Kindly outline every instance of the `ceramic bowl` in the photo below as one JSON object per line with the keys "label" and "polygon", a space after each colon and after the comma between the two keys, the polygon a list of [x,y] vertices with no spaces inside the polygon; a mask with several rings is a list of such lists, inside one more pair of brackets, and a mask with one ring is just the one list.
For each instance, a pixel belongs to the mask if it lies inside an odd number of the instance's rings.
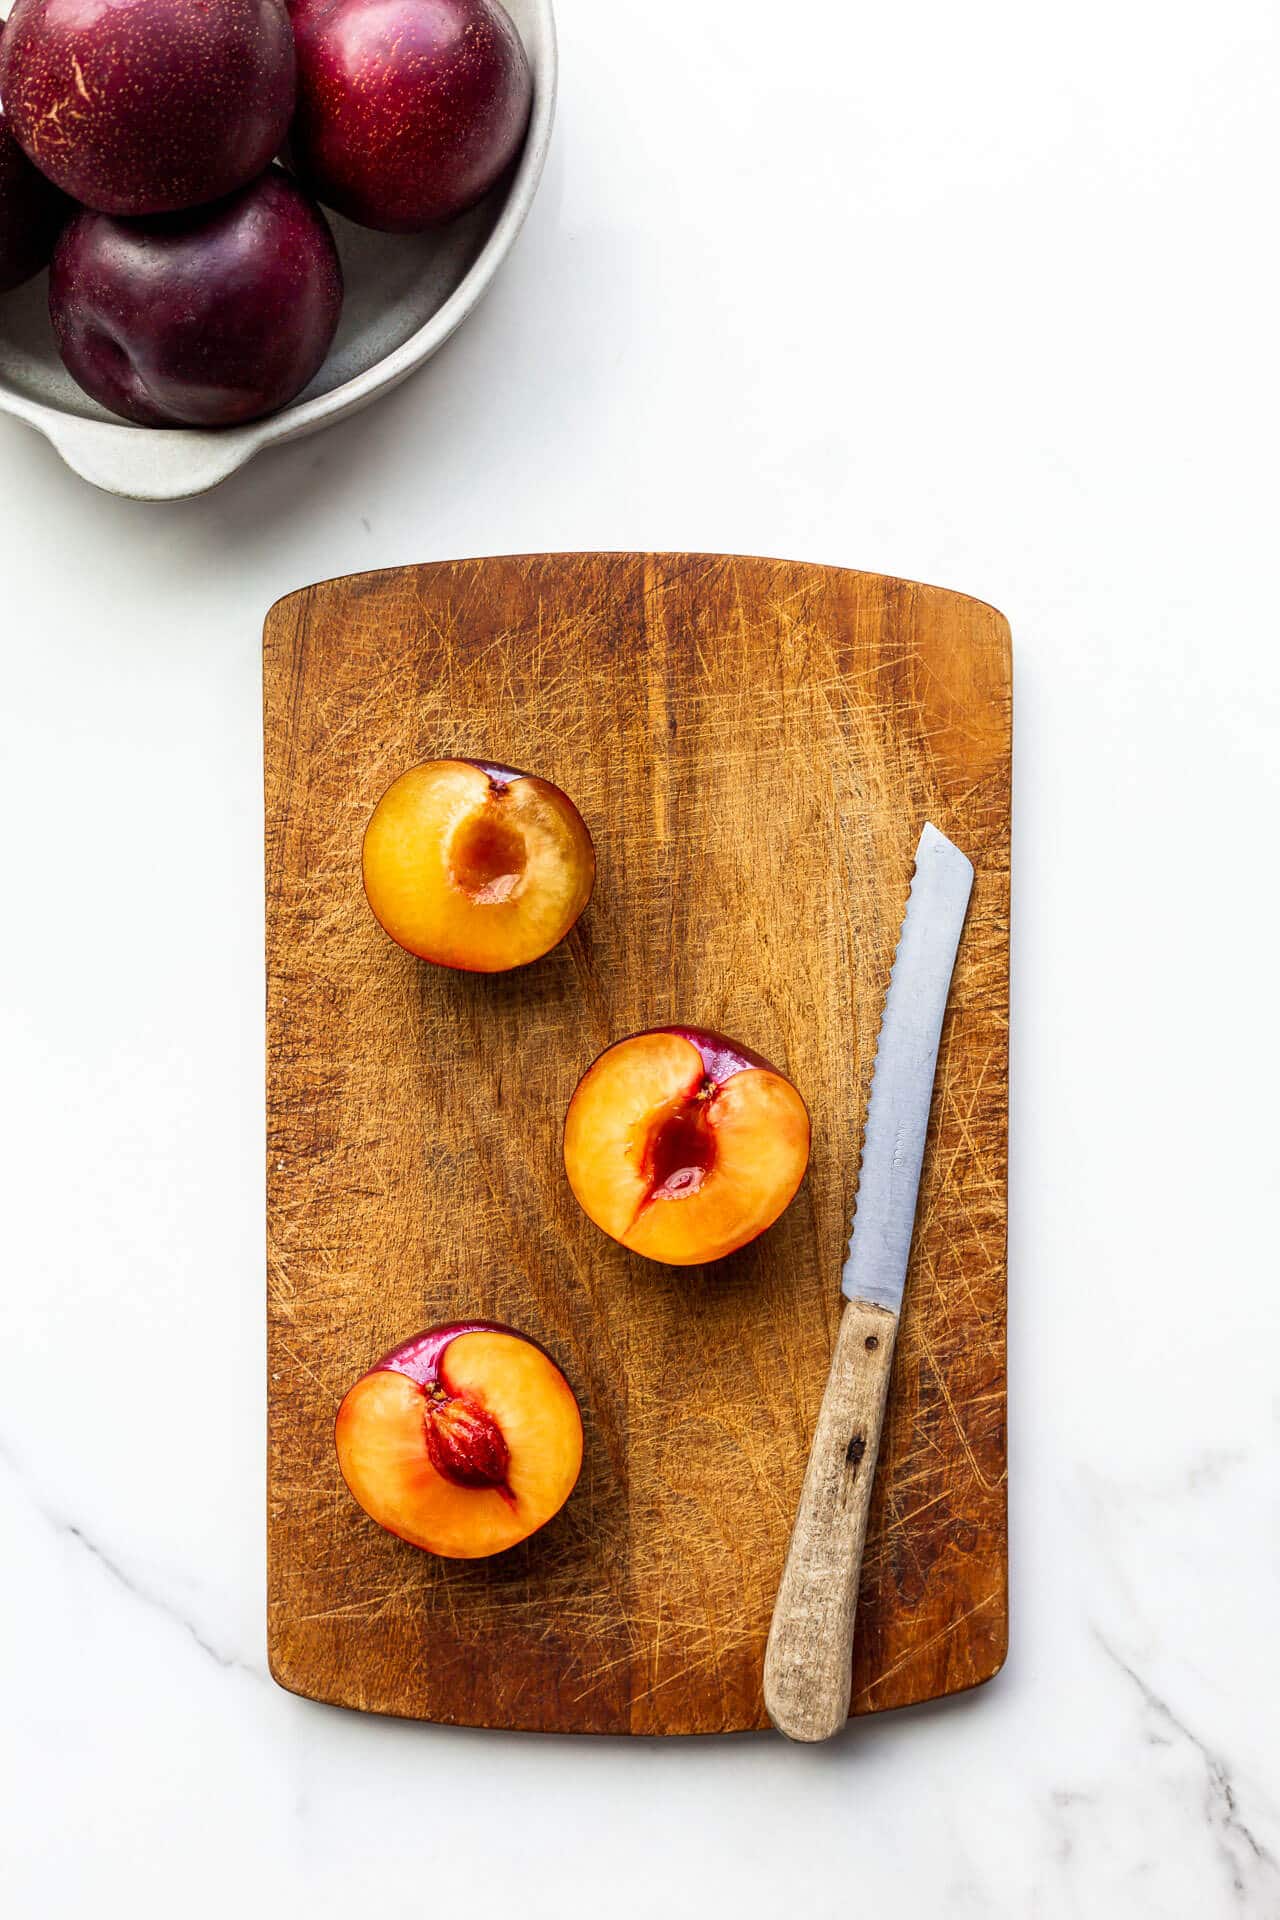
{"label": "ceramic bowl", "polygon": [[439,233],[408,237],[370,232],[328,212],[343,262],[347,296],[337,337],[322,370],[298,398],[275,414],[241,427],[220,430],[156,429],[123,424],[82,393],[62,367],[49,328],[45,274],[0,299],[0,408],[44,434],[72,469],[101,489],[142,500],[172,500],[213,488],[267,447],[317,432],[389,390],[434,354],[481,299],[519,232],[540,180],[550,139],[557,83],[557,52],[552,0],[503,0],[524,40],[534,74],[535,101],[526,145],[513,175],[478,207]]}

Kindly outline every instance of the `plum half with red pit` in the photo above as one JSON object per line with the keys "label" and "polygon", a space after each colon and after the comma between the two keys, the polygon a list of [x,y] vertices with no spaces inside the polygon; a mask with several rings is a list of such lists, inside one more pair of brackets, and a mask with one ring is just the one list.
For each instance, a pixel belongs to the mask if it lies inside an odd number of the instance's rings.
{"label": "plum half with red pit", "polygon": [[584,1433],[576,1399],[560,1369],[539,1344],[501,1323],[456,1321],[432,1328],[394,1348],[356,1381],[343,1400],[336,1419],[335,1440],[342,1475],[358,1503],[380,1526],[417,1547],[450,1558],[481,1558],[517,1545],[552,1518],[569,1498],[581,1469]]}
{"label": "plum half with red pit", "polygon": [[445,759],[423,763],[398,777],[376,806],[363,839],[362,864],[365,893],[376,919],[397,943],[424,960],[465,971],[496,972],[528,964],[544,955],[567,935],[589,901],[596,873],[591,837],[573,801],[550,781],[482,760]]}
{"label": "plum half with red pit", "polygon": [[794,1197],[809,1163],[810,1125],[806,1104],[790,1081],[761,1056],[718,1033],[691,1027],[666,1027],[632,1036],[611,1046],[583,1076],[570,1102],[564,1130],[564,1165],[576,1199],[597,1226],[634,1252],[667,1264],[684,1266],[714,1261],[745,1245],[773,1224]]}

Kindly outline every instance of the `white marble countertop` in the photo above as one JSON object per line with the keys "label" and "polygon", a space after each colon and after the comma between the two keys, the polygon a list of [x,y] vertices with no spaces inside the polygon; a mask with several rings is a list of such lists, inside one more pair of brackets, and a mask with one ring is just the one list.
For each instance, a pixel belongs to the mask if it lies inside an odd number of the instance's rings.
{"label": "white marble countertop", "polygon": [[[4,1233],[0,1875],[14,1917],[272,1914],[629,1915],[1211,1916],[1280,1914],[1277,1168],[1276,861],[1280,671],[1274,600],[1276,37],[1264,0],[1201,6],[1086,2],[1066,15],[1001,4],[671,6],[563,0],[564,106],[543,195],[484,309],[423,375],[353,423],[264,459],[213,497],[165,509],[95,495],[22,428],[0,425],[0,558],[6,907],[0,957]],[[970,1698],[861,1724],[828,1750],[793,1750],[774,1737],[636,1745],[457,1733],[330,1712],[279,1693],[264,1666],[260,620],[274,597],[315,577],[397,561],[583,545],[760,550],[892,571],[968,590],[1003,607],[1016,634],[1017,724],[1011,1263],[1012,1655],[1002,1676]]]}

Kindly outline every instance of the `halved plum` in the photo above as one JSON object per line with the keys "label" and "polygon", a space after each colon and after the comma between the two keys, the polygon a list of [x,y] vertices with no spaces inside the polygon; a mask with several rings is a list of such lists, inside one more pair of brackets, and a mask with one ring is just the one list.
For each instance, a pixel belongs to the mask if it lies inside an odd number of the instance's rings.
{"label": "halved plum", "polygon": [[340,1404],[334,1437],[342,1474],[357,1502],[379,1525],[421,1549],[449,1558],[483,1558],[517,1544],[550,1520],[566,1502],[579,1476],[584,1434],[576,1400],[561,1370],[541,1347],[513,1329],[492,1322],[466,1321],[436,1326],[393,1349],[355,1382]]}
{"label": "halved plum", "polygon": [[380,799],[365,833],[362,860],[365,891],[372,911],[391,938],[422,959],[461,970],[495,972],[525,965],[545,955],[569,932],[588,902],[594,885],[595,859],[591,838],[573,801],[551,782],[513,769],[470,759],[441,759],[416,766],[400,776]]}
{"label": "halved plum", "polygon": [[745,1245],[773,1224],[795,1195],[808,1165],[811,1126],[806,1105],[793,1084],[760,1056],[720,1035],[692,1027],[653,1029],[616,1043],[600,1056],[578,1084],[565,1118],[564,1149],[566,1171],[576,1199],[595,1224],[632,1251],[666,1264],[689,1265],[713,1261]]}

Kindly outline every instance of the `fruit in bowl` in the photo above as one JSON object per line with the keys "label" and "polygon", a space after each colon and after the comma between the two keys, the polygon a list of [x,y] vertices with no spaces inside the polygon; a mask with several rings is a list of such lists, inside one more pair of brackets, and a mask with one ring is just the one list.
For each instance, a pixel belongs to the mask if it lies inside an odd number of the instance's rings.
{"label": "fruit in bowl", "polygon": [[[48,263],[59,230],[72,209],[62,194],[34,166],[18,144],[0,111],[0,294],[25,282]],[[3,28],[0,24],[0,47],[3,43]]]}
{"label": "fruit in bowl", "polygon": [[450,1558],[483,1558],[518,1544],[551,1519],[567,1501],[580,1473],[584,1435],[576,1399],[559,1367],[539,1345],[510,1328],[486,1321],[461,1321],[432,1328],[395,1348],[358,1379],[343,1399],[337,1415],[335,1441],[342,1475],[359,1505],[382,1527],[420,1548]]}
{"label": "fruit in bowl", "polygon": [[[47,265],[60,227],[80,208],[117,222],[144,222],[143,236],[77,219],[52,291],[51,316],[65,369],[93,399],[135,426],[239,427],[289,405],[314,377],[333,337],[341,285],[318,203],[309,221],[282,222],[278,187],[249,203],[235,198],[275,179],[293,129],[291,178],[304,167],[332,205],[371,226],[410,233],[454,217],[504,182],[505,221],[495,196],[454,241],[407,254],[403,268],[366,249],[352,252],[362,311],[344,338],[344,374],[296,420],[234,439],[228,462],[207,446],[157,448],[102,433],[74,402],[41,400],[30,419],[87,478],[147,498],[174,497],[217,481],[274,438],[323,426],[430,355],[471,307],[517,231],[541,172],[555,76],[551,0],[523,0],[533,60],[548,84],[534,147],[515,170],[533,110],[533,71],[516,28],[498,0],[13,0],[0,52],[0,294]],[[218,211],[234,205],[252,215],[229,237]],[[299,96],[298,37],[309,49],[306,96]],[[256,252],[248,228],[263,214]]]}
{"label": "fruit in bowl", "polygon": [[595,859],[590,835],[573,801],[551,782],[510,768],[470,759],[441,759],[417,766],[400,775],[378,802],[363,838],[362,863],[365,892],[373,913],[391,938],[416,956],[457,970],[500,972],[538,960],[563,939],[586,906],[594,885]]}
{"label": "fruit in bowl", "polygon": [[570,1102],[564,1129],[564,1164],[575,1198],[595,1224],[633,1252],[679,1267],[714,1261],[747,1244],[773,1224],[791,1201],[807,1169],[811,1128],[805,1102],[790,1081],[756,1053],[721,1035],[689,1026],[647,1030],[613,1045],[586,1071]]}
{"label": "fruit in bowl", "polygon": [[100,212],[134,216],[176,211],[220,197],[248,183],[268,165],[284,141],[294,104],[296,68],[292,29],[283,0],[112,0],[84,6],[72,0],[15,0],[0,47],[0,96],[19,143],[42,172],[72,198]]}
{"label": "fruit in bowl", "polygon": [[529,65],[517,30],[497,0],[296,0],[293,12],[298,64],[297,108],[290,137],[290,157],[301,178],[322,202],[362,225],[391,232],[413,232],[449,220],[477,203],[501,177],[520,150],[530,117],[533,89]]}
{"label": "fruit in bowl", "polygon": [[317,372],[333,339],[342,305],[342,277],[336,249],[323,214],[286,175],[274,168],[228,199],[184,213],[128,222],[88,210],[78,214],[61,233],[50,269],[50,314],[59,350],[75,381],[101,404],[127,420],[150,426],[224,426],[253,419],[291,400]]}

